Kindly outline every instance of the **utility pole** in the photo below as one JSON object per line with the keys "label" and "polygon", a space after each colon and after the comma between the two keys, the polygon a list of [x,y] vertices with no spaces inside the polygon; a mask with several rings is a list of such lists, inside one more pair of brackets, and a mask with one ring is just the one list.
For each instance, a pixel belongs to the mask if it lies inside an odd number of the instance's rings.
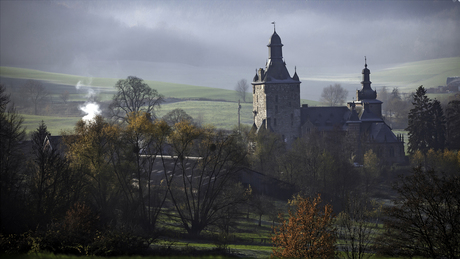
{"label": "utility pole", "polygon": [[239,134],[241,130],[240,127],[240,109],[241,111],[240,98],[238,101],[238,132]]}

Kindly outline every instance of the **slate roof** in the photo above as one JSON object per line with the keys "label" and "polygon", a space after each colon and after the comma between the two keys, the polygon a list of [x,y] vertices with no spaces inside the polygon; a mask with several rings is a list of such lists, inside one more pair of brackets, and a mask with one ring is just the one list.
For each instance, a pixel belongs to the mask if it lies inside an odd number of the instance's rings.
{"label": "slate roof", "polygon": [[318,130],[325,131],[329,131],[333,129],[338,126],[343,127],[351,115],[351,111],[345,106],[339,106],[335,107],[301,107],[301,125],[304,125],[308,120],[317,127]]}
{"label": "slate roof", "polygon": [[265,70],[261,69],[259,70],[260,74],[256,71],[256,74],[253,79],[253,84],[266,84],[289,83],[296,84],[300,83],[297,73],[296,72],[292,78],[287,69],[284,61],[282,55],[282,47],[283,45],[279,36],[275,31],[269,41],[268,48],[269,46],[269,58],[266,64]]}
{"label": "slate roof", "polygon": [[379,143],[383,143],[385,142],[389,143],[400,142],[397,138],[395,134],[391,131],[390,127],[383,122],[378,122],[380,123],[372,123],[369,128],[369,135],[371,139],[372,140]]}
{"label": "slate roof", "polygon": [[364,110],[360,118],[361,121],[364,122],[383,122],[382,118],[378,116],[373,113],[368,109],[364,109]]}

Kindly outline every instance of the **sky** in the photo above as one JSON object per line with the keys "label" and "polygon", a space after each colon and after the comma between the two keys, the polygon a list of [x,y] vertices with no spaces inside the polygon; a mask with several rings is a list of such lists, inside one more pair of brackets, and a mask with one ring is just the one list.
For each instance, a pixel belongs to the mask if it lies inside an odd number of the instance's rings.
{"label": "sky", "polygon": [[366,56],[371,70],[407,62],[460,56],[460,0],[417,1],[413,0],[366,1],[302,0],[230,0],[214,1],[208,0],[136,1],[119,0],[111,1],[23,1],[0,1],[0,65],[27,68],[92,77],[110,77],[125,78],[131,74],[145,79],[233,89],[237,81],[243,78],[251,82],[257,68],[264,67],[268,54],[267,43],[274,30],[273,21],[284,45],[283,55],[291,76],[296,68],[301,81],[323,74],[360,73]]}

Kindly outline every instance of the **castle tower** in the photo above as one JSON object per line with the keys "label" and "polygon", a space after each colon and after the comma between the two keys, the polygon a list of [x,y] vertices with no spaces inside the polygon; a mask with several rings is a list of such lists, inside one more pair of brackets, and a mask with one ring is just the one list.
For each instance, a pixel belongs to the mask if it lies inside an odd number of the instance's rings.
{"label": "castle tower", "polygon": [[356,97],[357,101],[354,101],[354,105],[363,107],[365,113],[370,114],[377,119],[382,119],[382,113],[381,108],[382,102],[376,99],[377,95],[377,92],[371,88],[370,71],[367,67],[367,59],[365,59],[365,67],[362,71],[363,79],[361,83],[362,89],[356,91]]}
{"label": "castle tower", "polygon": [[253,103],[254,123],[253,127],[258,131],[262,129],[266,129],[279,134],[286,142],[290,143],[296,138],[300,136],[300,82],[296,71],[292,78],[286,67],[282,54],[282,49],[283,45],[279,36],[275,30],[269,41],[268,48],[268,60],[265,67],[257,70],[252,83],[253,87]]}

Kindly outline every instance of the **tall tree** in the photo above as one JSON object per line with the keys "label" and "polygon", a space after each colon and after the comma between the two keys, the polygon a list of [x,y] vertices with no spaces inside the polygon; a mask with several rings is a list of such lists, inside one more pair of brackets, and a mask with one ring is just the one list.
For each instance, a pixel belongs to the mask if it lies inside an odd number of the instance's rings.
{"label": "tall tree", "polygon": [[445,146],[446,140],[446,121],[443,110],[439,101],[437,100],[433,100],[432,105],[431,113],[433,117],[433,121],[434,127],[430,130],[432,130],[433,140],[433,144],[432,148],[434,148],[434,150],[443,150]]}
{"label": "tall tree", "polygon": [[164,96],[158,93],[156,89],[153,89],[149,86],[140,78],[133,76],[128,76],[127,79],[117,81],[115,87],[117,91],[113,96],[113,100],[109,107],[112,118],[119,120],[126,121],[127,115],[132,112],[136,113],[142,111],[149,114],[154,119],[156,120],[155,109],[159,108],[164,99]]}
{"label": "tall tree", "polygon": [[31,101],[34,106],[34,114],[38,116],[39,105],[43,102],[49,97],[49,93],[45,88],[41,82],[36,80],[28,80],[23,87],[23,92],[30,101]]}
{"label": "tall tree", "polygon": [[245,190],[235,182],[235,175],[245,163],[246,155],[245,148],[235,135],[228,135],[223,132],[207,128],[198,128],[186,121],[182,121],[176,124],[169,137],[171,148],[170,157],[162,156],[165,178],[169,190],[171,201],[175,208],[179,222],[190,235],[194,236],[198,235],[207,227],[221,221],[222,217],[227,217],[229,209],[234,209],[248,198]]}
{"label": "tall tree", "polygon": [[360,195],[350,193],[346,199],[343,211],[337,216],[338,234],[341,236],[344,243],[341,247],[345,254],[345,257],[349,259],[360,259],[372,257],[371,248],[373,239],[374,229],[370,222],[375,222],[379,215],[380,210],[378,204],[372,202],[367,198]]}
{"label": "tall tree", "polygon": [[289,210],[289,216],[287,221],[281,213],[279,216],[281,223],[279,226],[274,228],[274,234],[272,238],[274,246],[272,255],[276,257],[293,258],[333,258],[335,254],[335,249],[336,231],[333,225],[334,216],[331,205],[322,206],[320,194],[313,199],[298,196],[290,203],[296,208],[295,211]]}
{"label": "tall tree", "polygon": [[45,226],[54,218],[58,218],[63,217],[65,213],[74,203],[78,201],[83,182],[80,174],[70,170],[69,165],[65,158],[59,152],[57,143],[51,143],[50,134],[44,122],[42,121],[36,131],[33,132],[31,137],[32,141],[32,152],[28,167],[30,177],[29,181],[29,201],[36,223]]}
{"label": "tall tree", "polygon": [[249,84],[248,84],[246,79],[242,79],[238,81],[235,87],[235,90],[237,94],[237,98],[238,97],[244,101],[242,102],[246,102],[246,98],[247,92],[249,88]]}
{"label": "tall tree", "polygon": [[107,122],[100,116],[96,116],[93,121],[86,121],[80,120],[75,127],[74,131],[70,135],[63,137],[68,151],[67,154],[71,161],[71,167],[83,174],[87,183],[85,190],[86,197],[101,214],[102,219],[107,220],[112,218],[114,214],[115,205],[120,197],[121,187],[114,171],[118,168],[112,166],[112,160],[116,159],[111,151],[112,146],[111,144],[115,139],[119,137],[119,133],[111,128]]}
{"label": "tall tree", "polygon": [[[127,162],[134,164],[131,176],[135,175],[134,179],[137,181],[137,197],[139,212],[144,228],[152,231],[155,227],[157,220],[167,196],[167,188],[164,186],[152,184],[152,175],[157,164],[161,164],[157,158],[162,156],[162,152],[166,145],[167,137],[171,130],[165,121],[159,120],[152,123],[149,116],[144,112],[128,114],[128,124],[124,130],[123,137],[123,144],[130,147],[125,157]],[[130,148],[133,152],[128,152]]]}
{"label": "tall tree", "polygon": [[321,102],[328,106],[338,106],[344,104],[348,95],[348,91],[345,89],[339,84],[334,84],[324,88],[323,89],[321,96]]}
{"label": "tall tree", "polygon": [[433,139],[432,130],[434,127],[434,122],[432,112],[432,104],[431,100],[426,96],[426,91],[422,85],[417,90],[413,97],[413,107],[409,113],[408,127],[405,129],[410,132],[408,132],[409,137],[408,144],[408,149],[410,153],[414,153],[417,149],[425,153],[431,148],[433,147]]}
{"label": "tall tree", "polygon": [[400,178],[395,188],[398,194],[394,205],[385,209],[385,220],[384,225],[385,231],[379,238],[378,242],[379,252],[388,255],[410,257],[419,256],[433,258],[460,258],[460,178],[458,174],[446,175],[432,170],[424,171],[419,167],[414,169],[411,175]]}
{"label": "tall tree", "polygon": [[447,145],[449,149],[458,150],[460,150],[460,100],[453,100],[448,103],[446,110],[447,140]]}
{"label": "tall tree", "polygon": [[5,92],[5,86],[0,84],[0,174],[0,205],[1,227],[2,233],[7,233],[16,231],[24,224],[19,219],[25,216],[22,212],[20,206],[23,202],[24,186],[23,162],[24,160],[23,147],[21,144],[25,137],[25,130],[22,125],[23,119],[16,111],[13,104],[10,104],[10,97]]}

